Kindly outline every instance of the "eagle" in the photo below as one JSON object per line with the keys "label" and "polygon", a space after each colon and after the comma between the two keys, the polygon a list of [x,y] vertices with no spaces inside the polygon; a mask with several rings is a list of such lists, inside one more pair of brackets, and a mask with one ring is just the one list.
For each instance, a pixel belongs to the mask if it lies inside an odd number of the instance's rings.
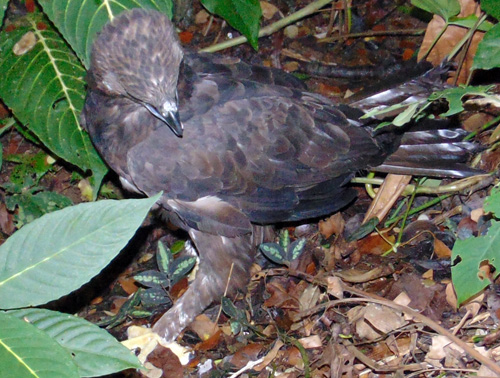
{"label": "eagle", "polygon": [[[471,144],[462,142],[464,133],[461,129],[438,130],[414,125],[410,131],[390,127],[375,132],[376,119],[361,119],[365,105],[374,101],[341,106],[318,94],[309,92],[298,78],[277,69],[254,66],[235,59],[187,51],[181,48],[174,26],[165,14],[152,10],[134,9],[123,12],[106,25],[93,43],[87,81],[88,89],[81,120],[101,156],[118,175],[125,189],[148,196],[164,192],[157,205],[168,220],[188,233],[199,255],[199,268],[196,277],[182,297],[154,325],[152,329],[167,341],[174,340],[191,321],[214,301],[221,298],[227,286],[229,295],[246,286],[258,244],[273,239],[272,224],[301,221],[328,215],[349,204],[355,198],[355,192],[348,184],[357,171],[377,167],[388,172],[438,174],[459,177],[473,173],[464,163],[472,149]],[[392,92],[403,92],[410,87],[427,94],[433,91],[436,73],[431,72]]]}

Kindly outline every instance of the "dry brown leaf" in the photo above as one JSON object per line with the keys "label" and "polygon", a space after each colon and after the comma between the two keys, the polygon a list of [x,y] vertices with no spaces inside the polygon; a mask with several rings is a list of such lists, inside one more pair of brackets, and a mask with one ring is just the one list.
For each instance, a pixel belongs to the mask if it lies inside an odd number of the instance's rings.
{"label": "dry brown leaf", "polygon": [[395,236],[385,234],[383,239],[379,234],[375,233],[362,239],[357,242],[358,246],[358,251],[360,254],[364,254],[381,255],[391,250],[393,246],[387,242],[395,243]]}
{"label": "dry brown leaf", "polygon": [[282,341],[278,340],[277,340],[275,344],[269,353],[263,358],[263,362],[253,368],[256,371],[260,371],[267,367],[274,359],[278,353],[279,349],[284,345]]}
{"label": "dry brown leaf", "polygon": [[279,10],[276,6],[268,2],[264,1],[260,1],[260,4],[262,12],[262,17],[267,20],[268,20],[274,17],[274,16]]}
{"label": "dry brown leaf", "polygon": [[452,253],[449,247],[440,240],[438,238],[434,237],[434,251],[439,258],[450,258]]}
{"label": "dry brown leaf", "polygon": [[129,295],[134,293],[138,290],[138,286],[134,283],[137,282],[131,277],[123,275],[122,275],[118,278],[118,282],[123,290]]}
{"label": "dry brown leaf", "polygon": [[386,306],[378,305],[380,304],[369,303],[366,307],[364,318],[368,322],[376,329],[384,334],[386,334],[405,325],[407,323],[404,318],[402,313],[396,311]]}
{"label": "dry brown leaf", "polygon": [[376,216],[380,221],[385,218],[385,217],[399,197],[411,179],[411,176],[405,175],[388,174],[382,185],[379,189],[375,198],[372,202],[364,218],[363,223]]}
{"label": "dry brown leaf", "polygon": [[194,24],[203,24],[207,22],[210,16],[208,12],[204,10],[200,10],[195,16],[194,22],[196,23]]}
{"label": "dry brown leaf", "polygon": [[119,311],[123,305],[123,304],[127,302],[129,298],[127,297],[116,297],[112,302],[109,312],[110,312],[114,315],[116,315]]}
{"label": "dry brown leaf", "polygon": [[217,324],[212,321],[208,316],[202,314],[197,316],[194,321],[190,324],[189,328],[198,335],[201,340],[207,340],[217,332],[218,330]]}
{"label": "dry brown leaf", "polygon": [[212,335],[208,338],[197,344],[195,350],[205,351],[213,349],[214,349],[218,346],[220,342],[220,338],[223,332],[217,329],[217,331]]}
{"label": "dry brown leaf", "polygon": [[371,281],[381,277],[384,277],[393,273],[393,268],[384,265],[372,269],[368,271],[363,270],[354,268],[336,273],[343,280],[352,283],[362,283]]}
{"label": "dry brown leaf", "polygon": [[[426,59],[436,65],[440,64],[462,38],[464,37],[468,30],[466,28],[450,25],[432,49]],[[425,55],[431,46],[436,36],[441,33],[445,25],[444,19],[439,16],[435,15],[428,25],[418,56],[419,61]],[[463,66],[459,73],[458,79],[458,83],[465,83],[469,74],[478,43],[482,40],[484,33],[480,32],[476,32],[473,37],[472,41],[466,55]],[[459,0],[461,7],[461,11],[457,17],[466,17],[473,14],[479,15],[481,11],[474,0]]]}
{"label": "dry brown leaf", "polygon": [[480,220],[478,219],[484,215],[484,209],[482,208],[478,208],[471,211],[470,216],[470,217],[473,221],[477,223]]}
{"label": "dry brown leaf", "polygon": [[309,309],[315,306],[317,303],[321,294],[319,288],[315,285],[309,285],[302,293],[299,298],[299,305],[300,311],[304,311]]}
{"label": "dry brown leaf", "polygon": [[411,297],[410,299],[406,292],[402,292],[392,301],[395,303],[404,306],[408,306],[411,302]]}
{"label": "dry brown leaf", "polygon": [[240,349],[231,357],[230,362],[233,365],[238,369],[239,369],[247,365],[249,361],[254,361],[258,359],[260,354],[264,349],[264,345],[257,343],[252,343],[245,346]]}
{"label": "dry brown leaf", "polygon": [[342,299],[344,295],[343,294],[342,283],[339,277],[334,276],[330,276],[326,278],[327,286],[327,293],[339,299]]}
{"label": "dry brown leaf", "polygon": [[328,218],[328,219],[320,221],[318,227],[319,227],[319,231],[324,238],[327,239],[334,235],[338,235],[342,234],[343,230],[344,230],[345,222],[340,212],[338,212],[333,215]]}
{"label": "dry brown leaf", "polygon": [[311,336],[299,339],[298,342],[306,349],[310,349],[322,347],[322,343],[321,338],[317,335],[313,335]]}

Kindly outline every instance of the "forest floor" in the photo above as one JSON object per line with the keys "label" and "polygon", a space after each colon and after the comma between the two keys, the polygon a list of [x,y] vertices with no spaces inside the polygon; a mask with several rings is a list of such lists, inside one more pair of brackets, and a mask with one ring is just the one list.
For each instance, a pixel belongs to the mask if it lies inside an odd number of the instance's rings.
{"label": "forest floor", "polygon": [[[451,279],[452,251],[455,240],[484,234],[491,224],[482,206],[494,182],[490,181],[450,195],[426,208],[437,195],[398,198],[386,219],[397,218],[396,222],[379,225],[378,231],[353,240],[352,234],[359,229],[372,200],[363,185],[355,185],[358,197],[354,204],[322,221],[283,227],[292,241],[303,237],[307,241],[300,257],[285,266],[272,263],[262,256],[258,260],[247,293],[233,300],[234,308],[222,312],[219,305],[213,306],[182,334],[179,343],[190,350],[191,361],[184,367],[170,349],[159,346],[147,357],[150,363],[163,371],[153,369],[148,376],[179,377],[371,377],[388,376],[401,377],[462,376],[472,374],[495,376],[474,353],[481,354],[491,361],[498,353],[500,343],[496,328],[500,299],[494,287],[480,294],[466,305],[458,306]],[[398,3],[386,0],[354,1],[350,31],[345,30],[345,13],[329,8],[259,41],[258,52],[246,44],[220,52],[254,64],[275,67],[301,75],[310,90],[340,102],[372,85],[387,85],[387,72],[395,68],[415,65],[412,59],[421,47],[430,19],[427,15],[410,10],[409,2]],[[111,324],[110,332],[122,340],[131,325],[151,325],[168,307],[167,303],[156,308],[122,307],[139,288],[132,275],[156,267],[155,258],[158,241],[179,247],[185,235],[170,229],[151,216],[119,258],[85,289],[53,306],[76,313],[93,322]],[[5,239],[19,227],[50,209],[33,199],[35,194],[54,191],[75,203],[85,202],[85,181],[68,166],[53,161],[45,151],[13,129],[1,136],[4,160],[0,176],[3,200],[0,204],[0,237]],[[213,18],[196,3],[179,17],[180,40],[185,47],[195,50],[217,43],[236,32],[219,19]],[[305,1],[274,0],[262,3],[264,11],[263,24],[269,24],[307,5]],[[14,193],[5,190],[5,184],[36,174],[38,168],[45,172],[39,184]],[[469,132],[489,119],[490,114],[469,110],[457,118]],[[124,198],[129,195],[122,191],[114,174],[108,174],[100,198]],[[478,156],[479,167],[487,171],[495,170],[500,159],[497,149]],[[168,297],[175,302],[189,284],[185,277],[172,288]],[[408,207],[424,209],[408,216],[403,226],[401,216]],[[122,374],[131,377],[141,373],[131,371]],[[483,135],[477,143],[485,143],[489,135]],[[451,184],[454,180],[441,180],[440,185]]]}

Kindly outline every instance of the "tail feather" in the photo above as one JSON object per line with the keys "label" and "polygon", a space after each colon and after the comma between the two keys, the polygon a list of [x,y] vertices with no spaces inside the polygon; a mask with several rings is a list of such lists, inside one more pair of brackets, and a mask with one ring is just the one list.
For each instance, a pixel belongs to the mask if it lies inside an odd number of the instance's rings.
{"label": "tail feather", "polygon": [[466,133],[463,129],[435,129],[437,130],[417,131],[410,131],[403,136],[400,147],[390,156],[386,160],[383,164],[373,169],[377,171],[398,174],[405,174],[425,176],[450,177],[461,178],[483,173],[482,171],[472,168],[467,164],[471,159],[473,155],[482,149],[477,143],[462,141]]}

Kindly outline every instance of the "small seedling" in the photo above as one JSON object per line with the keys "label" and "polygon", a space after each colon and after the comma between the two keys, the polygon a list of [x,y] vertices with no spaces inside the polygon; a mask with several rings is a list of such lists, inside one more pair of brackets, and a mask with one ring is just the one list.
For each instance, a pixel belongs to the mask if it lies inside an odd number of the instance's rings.
{"label": "small seedling", "polygon": [[196,257],[192,256],[185,256],[174,259],[172,251],[159,242],[156,257],[157,264],[159,271],[153,270],[144,271],[134,276],[134,278],[137,282],[146,287],[142,292],[141,297],[142,304],[146,307],[169,303],[170,301],[166,290],[171,287],[192,270],[196,262]]}
{"label": "small seedling", "polygon": [[304,249],[306,242],[306,238],[300,238],[291,243],[290,242],[289,231],[285,230],[280,233],[279,243],[264,243],[260,244],[259,248],[262,253],[268,258],[272,261],[278,264],[283,265],[289,266],[291,262],[297,259],[302,253]]}

